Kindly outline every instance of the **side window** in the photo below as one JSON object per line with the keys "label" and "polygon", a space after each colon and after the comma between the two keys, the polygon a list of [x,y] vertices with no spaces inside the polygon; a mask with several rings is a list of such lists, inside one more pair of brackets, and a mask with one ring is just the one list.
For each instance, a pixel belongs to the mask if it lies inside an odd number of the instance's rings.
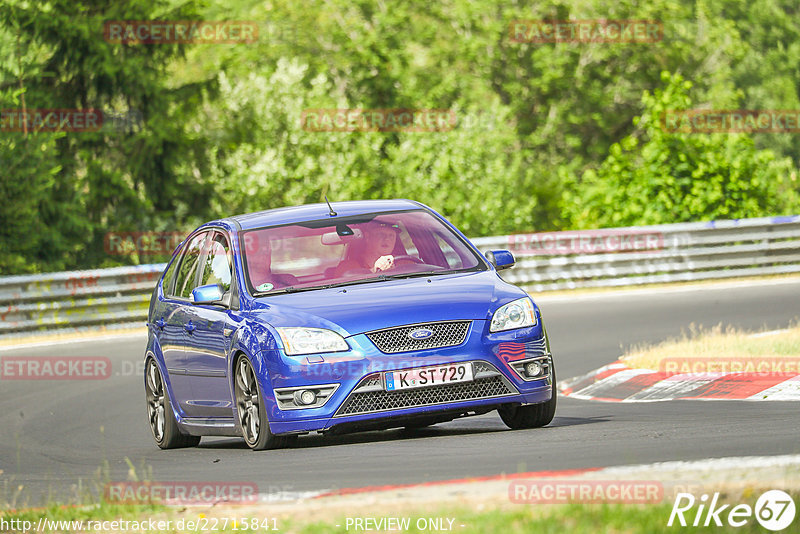
{"label": "side window", "polygon": [[172,293],[173,282],[176,274],[178,265],[181,259],[182,250],[179,250],[174,257],[167,269],[162,280],[162,290],[165,295],[171,295]]}
{"label": "side window", "polygon": [[208,248],[208,253],[203,261],[203,270],[200,285],[218,284],[223,288],[223,292],[230,291],[232,273],[231,264],[231,256],[227,240],[221,233],[216,232]]}
{"label": "side window", "polygon": [[189,299],[192,291],[196,286],[195,282],[198,266],[205,241],[208,236],[208,232],[202,232],[194,237],[188,245],[178,268],[176,283],[173,295],[179,297]]}

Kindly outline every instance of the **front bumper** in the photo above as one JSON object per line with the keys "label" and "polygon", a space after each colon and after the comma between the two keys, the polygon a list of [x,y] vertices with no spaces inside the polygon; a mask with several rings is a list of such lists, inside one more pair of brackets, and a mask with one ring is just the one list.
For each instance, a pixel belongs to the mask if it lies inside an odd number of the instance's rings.
{"label": "front bumper", "polygon": [[[483,413],[506,403],[532,404],[548,401],[553,393],[552,374],[534,380],[522,378],[511,362],[539,357],[552,364],[546,336],[540,322],[537,326],[507,332],[489,333],[486,321],[473,320],[463,343],[457,346],[391,354],[380,352],[364,333],[346,338],[352,350],[347,352],[298,357],[285,356],[281,351],[260,354],[268,371],[261,377],[263,390],[270,393],[265,400],[272,433],[278,434],[328,430],[353,426],[379,426],[383,423],[401,426],[404,420],[421,419],[442,420],[472,413]],[[383,389],[382,372],[472,361],[475,377],[473,381],[388,392]],[[333,383],[340,384],[323,405],[317,408],[285,410],[279,408],[272,393],[276,389]]]}

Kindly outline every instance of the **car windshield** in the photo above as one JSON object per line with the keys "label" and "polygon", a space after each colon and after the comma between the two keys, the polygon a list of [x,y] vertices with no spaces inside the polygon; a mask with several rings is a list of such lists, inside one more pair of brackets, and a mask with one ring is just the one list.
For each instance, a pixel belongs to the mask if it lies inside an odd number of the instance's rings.
{"label": "car windshield", "polygon": [[456,271],[485,270],[487,266],[460,237],[434,216],[423,210],[406,211],[345,217],[256,229],[243,232],[241,245],[250,291],[255,294],[277,293],[340,284],[362,283],[387,279],[449,273]]}

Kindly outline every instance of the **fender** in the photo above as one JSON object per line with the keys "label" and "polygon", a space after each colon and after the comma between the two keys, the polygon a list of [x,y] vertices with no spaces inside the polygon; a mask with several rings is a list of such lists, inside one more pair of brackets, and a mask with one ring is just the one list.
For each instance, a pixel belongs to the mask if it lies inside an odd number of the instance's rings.
{"label": "fender", "polygon": [[[148,349],[146,352],[144,360],[146,369],[147,359],[153,359],[158,367],[162,377],[162,381],[166,390],[169,402],[178,424],[181,425],[184,415],[180,408],[175,403],[170,380],[162,357],[157,356],[152,350]],[[145,372],[143,385],[146,387],[146,383],[147,377]]]}

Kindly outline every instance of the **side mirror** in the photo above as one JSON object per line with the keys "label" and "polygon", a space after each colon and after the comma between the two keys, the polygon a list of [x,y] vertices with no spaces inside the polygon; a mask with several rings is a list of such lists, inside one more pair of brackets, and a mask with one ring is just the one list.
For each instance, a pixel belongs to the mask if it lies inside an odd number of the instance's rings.
{"label": "side mirror", "polygon": [[199,304],[224,304],[223,299],[223,291],[219,284],[209,284],[211,285],[199,286],[192,290],[191,297],[192,302]]}
{"label": "side mirror", "polygon": [[512,253],[507,250],[492,250],[486,252],[485,256],[496,269],[498,271],[513,267],[515,264],[515,259]]}

